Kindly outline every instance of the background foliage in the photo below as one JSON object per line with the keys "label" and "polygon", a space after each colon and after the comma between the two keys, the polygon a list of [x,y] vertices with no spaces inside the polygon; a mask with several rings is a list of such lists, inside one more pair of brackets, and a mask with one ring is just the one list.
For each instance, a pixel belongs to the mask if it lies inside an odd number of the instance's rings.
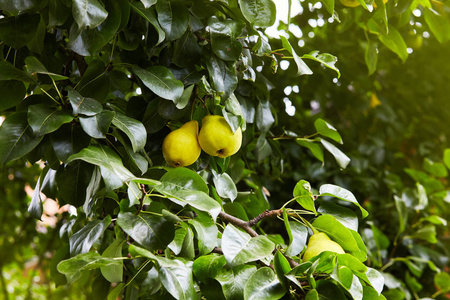
{"label": "background foliage", "polygon": [[[352,8],[335,1],[309,2],[288,1],[292,8],[292,16],[279,23],[276,37],[263,30],[275,23],[276,7],[271,0],[211,1],[46,0],[12,1],[0,0],[0,70],[1,112],[0,143],[2,221],[0,273],[3,299],[109,298],[144,299],[194,298],[257,299],[299,298],[316,299],[333,295],[333,299],[445,299],[450,289],[449,262],[449,195],[448,172],[450,161],[448,118],[450,22],[449,1],[369,1]],[[189,168],[168,168],[160,150],[165,135],[192,119],[199,121],[208,113],[223,115],[232,127],[245,129],[242,149],[229,159],[217,159],[204,154]],[[302,262],[301,254],[311,233],[310,224],[341,244],[348,254],[325,253],[310,262]],[[55,199],[62,208],[52,207]]]}

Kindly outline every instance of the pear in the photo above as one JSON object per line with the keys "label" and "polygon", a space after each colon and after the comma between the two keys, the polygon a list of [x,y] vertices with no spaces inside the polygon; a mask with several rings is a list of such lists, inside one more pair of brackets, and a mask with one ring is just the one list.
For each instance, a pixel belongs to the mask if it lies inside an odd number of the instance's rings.
{"label": "pear", "polygon": [[318,232],[313,234],[310,238],[308,243],[307,248],[303,256],[303,261],[307,261],[325,251],[334,252],[340,254],[344,254],[345,252],[341,246],[337,243],[331,240],[324,232]]}
{"label": "pear", "polygon": [[169,133],[165,138],[162,145],[163,154],[166,161],[171,167],[181,167],[193,164],[198,158],[200,156],[201,150],[198,140],[198,122],[194,120],[184,124],[179,128]]}
{"label": "pear", "polygon": [[217,156],[223,158],[233,155],[240,149],[242,142],[242,132],[240,127],[233,133],[231,128],[224,117],[216,115],[207,115],[202,120],[202,126],[199,135],[199,143],[202,149],[211,156]]}

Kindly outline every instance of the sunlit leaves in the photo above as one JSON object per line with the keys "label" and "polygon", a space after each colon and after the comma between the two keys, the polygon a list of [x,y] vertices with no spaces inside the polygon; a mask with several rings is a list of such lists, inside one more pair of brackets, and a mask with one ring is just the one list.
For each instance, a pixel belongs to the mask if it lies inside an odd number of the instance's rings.
{"label": "sunlit leaves", "polygon": [[255,300],[260,299],[279,299],[287,292],[281,285],[273,270],[268,267],[261,268],[250,277],[245,286],[244,291],[244,299],[251,299]]}
{"label": "sunlit leaves", "polygon": [[155,187],[157,191],[172,198],[176,199],[178,203],[185,205],[188,204],[199,210],[209,212],[213,219],[215,219],[221,210],[220,204],[213,199],[207,194],[208,188],[206,184],[200,176],[191,170],[184,168],[179,168],[169,171],[160,178],[161,184]]}
{"label": "sunlit leaves", "polygon": [[98,166],[100,167],[101,173],[107,187],[112,190],[113,189],[121,187],[125,182],[134,177],[134,176],[129,170],[124,167],[121,159],[114,151],[109,148],[102,146],[93,145],[83,149],[83,150],[78,153],[73,155],[68,159],[68,163],[74,160],[78,160],[79,159]]}
{"label": "sunlit leaves", "polygon": [[161,66],[156,66],[146,69],[142,69],[135,66],[132,70],[141,80],[143,84],[160,97],[174,101],[176,101],[182,96],[184,89],[183,83],[180,81],[175,79],[171,71],[165,67]]}
{"label": "sunlit leaves", "polygon": [[267,257],[273,250],[275,245],[265,236],[252,237],[247,233],[241,231],[231,224],[228,224],[225,229],[222,236],[222,249],[228,265],[235,266]]}
{"label": "sunlit leaves", "polygon": [[147,133],[145,128],[142,123],[134,119],[120,113],[116,113],[112,119],[112,123],[126,134],[130,140],[132,145],[133,151],[136,152],[143,149],[146,143]]}
{"label": "sunlit leaves", "polygon": [[362,215],[363,219],[364,218],[368,215],[368,213],[358,202],[354,195],[349,191],[341,187],[334,185],[330,184],[326,184],[321,186],[319,192],[321,197],[322,196],[331,196],[354,204],[360,208]]}
{"label": "sunlit leaves", "polygon": [[241,9],[242,13],[249,22],[256,26],[263,27],[267,27],[271,26],[275,22],[276,16],[276,6],[272,0],[240,0],[239,2]]}
{"label": "sunlit leaves", "polygon": [[338,68],[335,65],[337,61],[337,57],[327,53],[319,53],[319,51],[312,51],[311,53],[303,55],[302,58],[310,59],[316,61],[333,70],[337,72],[338,78],[340,77],[340,72]]}
{"label": "sunlit leaves", "polygon": [[441,43],[444,43],[450,40],[450,22],[448,16],[442,15],[438,12],[431,8],[424,8],[424,14],[425,20],[428,25],[438,41]]}
{"label": "sunlit leaves", "polygon": [[408,55],[407,48],[406,44],[402,36],[396,28],[390,25],[389,25],[387,34],[380,34],[379,37],[380,41],[388,48],[399,56],[403,62],[407,59]]}
{"label": "sunlit leaves", "polygon": [[312,70],[308,67],[306,63],[302,60],[300,56],[298,56],[294,49],[292,47],[288,40],[283,36],[279,36],[282,42],[284,48],[292,55],[297,66],[297,75],[309,75],[313,74]]}

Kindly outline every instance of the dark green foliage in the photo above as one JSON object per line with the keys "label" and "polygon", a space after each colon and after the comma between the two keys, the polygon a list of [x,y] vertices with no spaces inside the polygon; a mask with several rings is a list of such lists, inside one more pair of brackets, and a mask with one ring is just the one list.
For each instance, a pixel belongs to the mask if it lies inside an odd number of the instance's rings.
{"label": "dark green foliage", "polygon": [[[5,300],[10,289],[3,273],[23,264],[25,258],[36,256],[41,277],[57,283],[58,289],[47,288],[45,299],[80,298],[82,293],[88,299],[289,299],[404,299],[445,296],[449,291],[449,204],[450,132],[444,121],[450,119],[448,50],[450,37],[449,5],[438,1],[357,1],[360,5],[351,9],[334,0],[312,3],[287,1],[292,8],[301,5],[302,11],[277,27],[286,34],[275,38],[263,30],[275,23],[277,13],[274,0],[189,1],[173,0],[74,0],[20,1],[0,0],[0,142],[0,195],[2,199],[2,224],[0,277]],[[163,139],[172,130],[193,119],[199,122],[208,114],[223,115],[233,131],[242,128],[243,142],[238,154],[223,159],[203,154],[192,166],[171,169],[160,152]],[[307,262],[301,261],[310,235],[317,231],[324,232],[345,250],[345,255],[326,251]],[[55,200],[63,209],[49,216],[47,206]],[[48,223],[49,217],[54,223],[35,232],[35,218]],[[33,281],[27,288],[13,287],[16,294],[32,294]],[[35,189],[27,196],[23,187]]]}

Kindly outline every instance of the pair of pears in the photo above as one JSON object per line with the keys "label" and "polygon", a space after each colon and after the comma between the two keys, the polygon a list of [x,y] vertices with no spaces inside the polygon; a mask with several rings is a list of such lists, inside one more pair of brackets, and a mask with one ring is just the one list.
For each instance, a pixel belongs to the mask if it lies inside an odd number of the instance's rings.
{"label": "pair of pears", "polygon": [[163,142],[162,149],[165,160],[171,167],[181,167],[193,164],[199,157],[202,149],[210,155],[217,156],[222,158],[230,156],[234,154],[240,149],[242,142],[242,132],[240,127],[234,133],[224,117],[215,115],[208,115],[203,118],[200,133],[198,131],[198,122],[194,120],[186,123],[178,129],[173,131],[167,135]]}
{"label": "pair of pears", "polygon": [[309,240],[307,247],[307,249],[303,255],[303,261],[307,261],[325,251],[335,252],[339,254],[344,254],[345,252],[341,246],[337,243],[329,238],[325,233],[321,232],[317,232],[312,235]]}

